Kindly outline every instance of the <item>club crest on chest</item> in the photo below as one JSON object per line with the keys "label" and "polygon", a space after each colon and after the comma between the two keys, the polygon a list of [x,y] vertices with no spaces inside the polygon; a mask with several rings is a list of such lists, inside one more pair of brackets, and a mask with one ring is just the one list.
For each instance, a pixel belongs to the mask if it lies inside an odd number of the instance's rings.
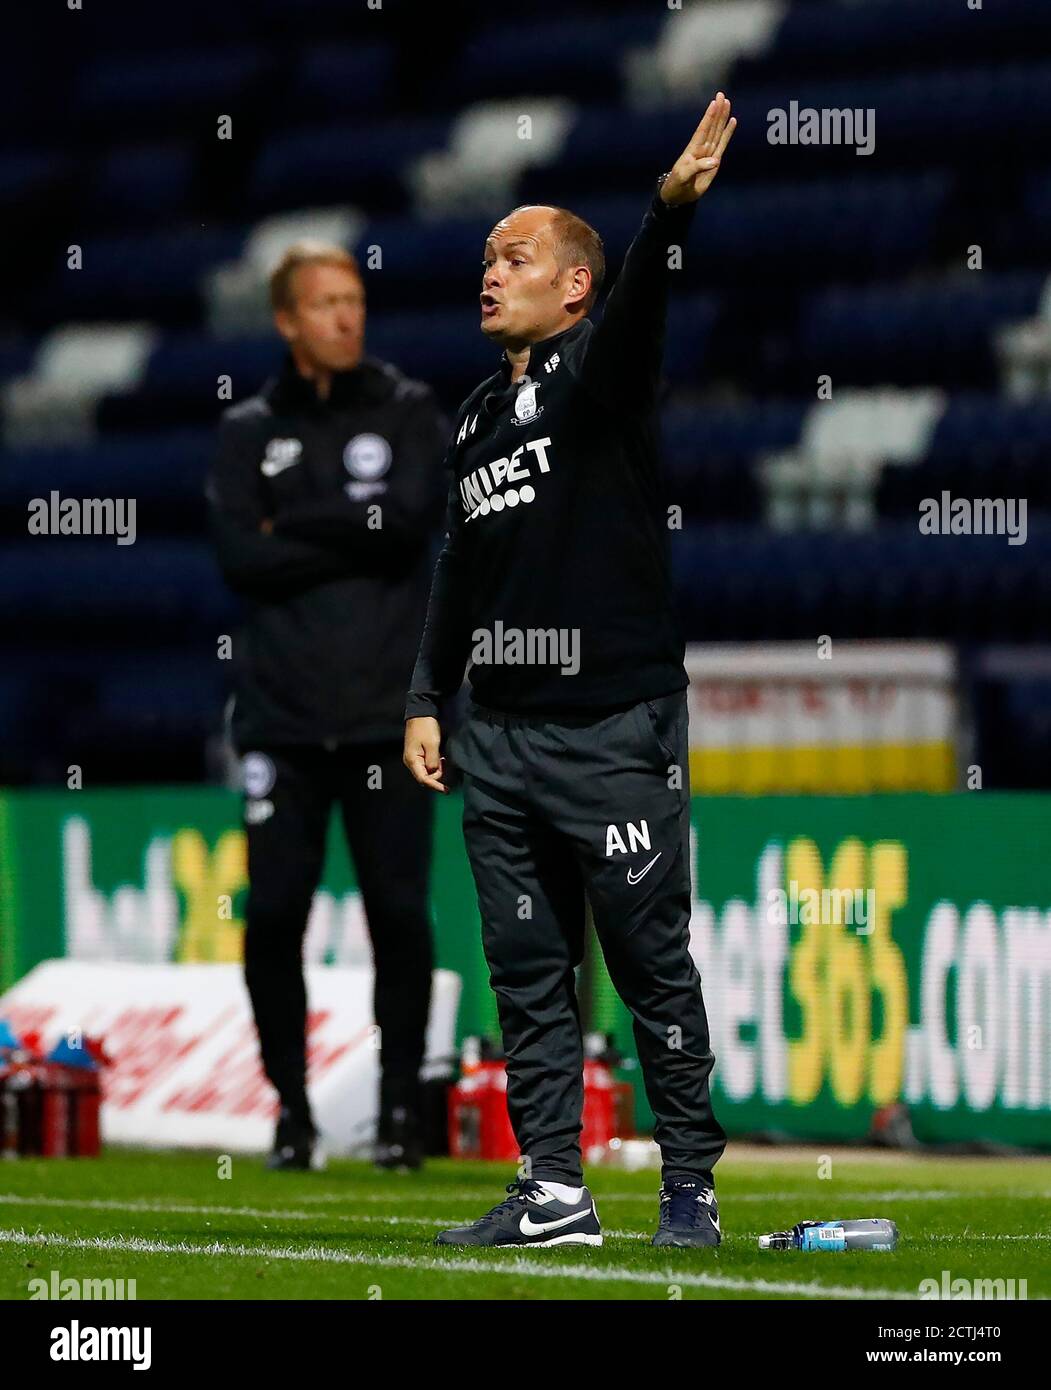
{"label": "club crest on chest", "polygon": [[540,382],[531,382],[521,387],[515,399],[513,424],[518,425],[530,423],[539,417],[543,412],[543,407],[537,405],[536,397]]}

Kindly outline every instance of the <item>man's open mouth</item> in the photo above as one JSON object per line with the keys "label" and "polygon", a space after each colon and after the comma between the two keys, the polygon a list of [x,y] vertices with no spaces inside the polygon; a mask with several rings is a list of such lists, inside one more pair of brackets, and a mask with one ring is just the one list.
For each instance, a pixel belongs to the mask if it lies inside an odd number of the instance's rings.
{"label": "man's open mouth", "polygon": [[502,306],[489,294],[482,294],[480,297],[481,308],[483,319],[493,316]]}

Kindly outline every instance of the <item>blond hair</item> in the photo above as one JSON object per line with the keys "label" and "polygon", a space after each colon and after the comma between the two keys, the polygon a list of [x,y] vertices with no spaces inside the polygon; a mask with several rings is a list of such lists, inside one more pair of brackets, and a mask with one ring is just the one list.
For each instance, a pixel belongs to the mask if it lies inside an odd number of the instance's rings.
{"label": "blond hair", "polygon": [[315,239],[302,239],[287,247],[270,273],[269,284],[271,303],[274,310],[292,310],[295,306],[295,297],[293,291],[293,279],[296,271],[302,266],[319,264],[339,266],[361,278],[360,266],[356,258],[345,247]]}

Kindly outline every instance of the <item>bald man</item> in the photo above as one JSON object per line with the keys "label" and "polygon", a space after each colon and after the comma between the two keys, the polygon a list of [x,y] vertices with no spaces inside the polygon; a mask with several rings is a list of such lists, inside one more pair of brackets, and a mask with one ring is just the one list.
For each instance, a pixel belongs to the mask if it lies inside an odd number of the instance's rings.
{"label": "bald man", "polygon": [[523,1157],[509,1196],[472,1224],[439,1234],[438,1244],[464,1246],[602,1244],[601,1226],[581,1168],[582,1039],[573,972],[582,960],[587,899],[611,979],[630,1012],[663,1163],[656,1245],[715,1246],[721,1238],[712,1169],[726,1145],[708,1093],[713,1062],[701,984],[688,950],[690,917],[688,728],[683,643],[672,612],[667,517],[660,477],[657,415],[669,273],[688,236],[695,204],[712,184],[736,124],[720,92],[670,173],[662,176],[597,327],[588,318],[605,274],[602,241],[595,230],[565,208],[520,206],[494,226],[484,247],[480,330],[503,349],[499,368],[460,407],[450,457],[453,475],[446,542],[435,568],[428,617],[406,707],[405,762],[418,781],[438,792],[448,791],[439,720],[441,701],[458,690],[470,661],[471,705],[450,754],[464,777],[464,831],[483,920],[483,943],[497,1000],[506,1061],[509,1113]]}

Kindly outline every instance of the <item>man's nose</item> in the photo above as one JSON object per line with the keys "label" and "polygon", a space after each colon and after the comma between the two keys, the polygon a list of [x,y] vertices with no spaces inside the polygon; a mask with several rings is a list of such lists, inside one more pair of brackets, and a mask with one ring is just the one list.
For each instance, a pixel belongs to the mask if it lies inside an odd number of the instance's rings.
{"label": "man's nose", "polygon": [[501,281],[495,264],[483,273],[483,289],[488,290],[498,287]]}

